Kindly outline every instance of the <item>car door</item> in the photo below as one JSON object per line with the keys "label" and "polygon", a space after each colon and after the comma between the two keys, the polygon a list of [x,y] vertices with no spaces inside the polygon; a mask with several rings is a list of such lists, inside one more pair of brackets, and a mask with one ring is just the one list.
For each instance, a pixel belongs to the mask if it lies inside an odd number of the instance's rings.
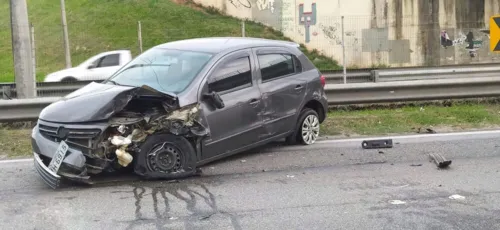
{"label": "car door", "polygon": [[112,74],[118,70],[120,66],[120,55],[119,53],[115,53],[113,54],[109,54],[102,57],[98,59],[91,64],[89,68],[89,74],[91,79],[94,80],[103,80],[107,78]]}
{"label": "car door", "polygon": [[262,133],[262,121],[260,115],[263,110],[263,106],[261,102],[261,94],[253,76],[256,74],[255,60],[253,60],[250,49],[229,54],[215,65],[214,69],[208,74],[206,88],[201,92],[210,92],[214,91],[218,93],[223,101],[225,106],[221,109],[216,109],[208,102],[202,99],[202,103],[205,118],[210,130],[210,136],[204,141],[203,150],[203,160],[207,160],[222,154],[230,154],[234,152],[256,143]]}
{"label": "car door", "polygon": [[304,99],[307,85],[307,81],[302,74],[302,66],[298,58],[292,53],[284,48],[259,48],[255,50],[256,59],[259,65],[258,79],[258,83],[265,109],[262,117],[264,125],[266,131],[266,135],[262,135],[260,139],[266,139],[276,135],[282,134],[292,130],[296,122],[296,116],[300,111],[300,106]]}

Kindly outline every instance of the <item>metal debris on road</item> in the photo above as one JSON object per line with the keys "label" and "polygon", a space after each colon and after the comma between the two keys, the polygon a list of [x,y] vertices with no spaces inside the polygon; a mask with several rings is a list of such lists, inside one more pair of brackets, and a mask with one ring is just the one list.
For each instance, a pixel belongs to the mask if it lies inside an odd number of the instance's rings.
{"label": "metal debris on road", "polygon": [[466,197],[456,194],[454,195],[449,196],[449,199],[456,200],[464,200],[465,198]]}
{"label": "metal debris on road", "polygon": [[415,167],[422,166],[422,164],[412,164],[409,166]]}
{"label": "metal debris on road", "polygon": [[452,162],[451,160],[446,160],[445,157],[440,154],[434,153],[429,153],[430,158],[434,161],[438,168],[445,168],[449,166]]}
{"label": "metal debris on road", "polygon": [[392,139],[382,139],[378,140],[366,140],[362,142],[362,148],[365,149],[385,148],[392,148],[393,146],[393,144]]}

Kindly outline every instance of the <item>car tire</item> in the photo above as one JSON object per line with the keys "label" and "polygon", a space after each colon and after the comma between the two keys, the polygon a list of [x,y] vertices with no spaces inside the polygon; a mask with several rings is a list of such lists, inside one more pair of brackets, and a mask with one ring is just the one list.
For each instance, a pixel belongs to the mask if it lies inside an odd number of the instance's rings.
{"label": "car tire", "polygon": [[73,82],[77,81],[77,79],[73,77],[71,77],[69,76],[64,78],[60,81],[63,82]]}
{"label": "car tire", "polygon": [[137,158],[134,165],[134,170],[136,174],[147,179],[176,179],[191,176],[196,174],[195,160],[196,152],[192,145],[186,138],[170,134],[155,134],[148,137],[144,143],[140,147],[140,151],[136,156]]}
{"label": "car tire", "polygon": [[285,139],[288,144],[294,144],[299,143],[303,145],[309,145],[314,144],[319,136],[320,127],[319,118],[317,112],[309,108],[305,108],[300,112],[299,118],[295,127],[295,131],[289,136]]}

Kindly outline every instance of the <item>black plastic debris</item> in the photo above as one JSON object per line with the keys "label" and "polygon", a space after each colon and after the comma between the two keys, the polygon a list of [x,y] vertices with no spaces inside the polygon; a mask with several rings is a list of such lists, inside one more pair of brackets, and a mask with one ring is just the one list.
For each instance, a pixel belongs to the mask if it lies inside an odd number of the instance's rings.
{"label": "black plastic debris", "polygon": [[434,153],[429,153],[430,158],[434,161],[438,168],[445,168],[449,166],[452,162],[451,160],[446,160],[446,158],[440,154]]}
{"label": "black plastic debris", "polygon": [[391,148],[393,147],[393,143],[392,139],[382,139],[378,140],[366,140],[362,142],[362,147],[365,149],[385,148]]}
{"label": "black plastic debris", "polygon": [[416,167],[422,166],[422,164],[412,164],[409,166]]}
{"label": "black plastic debris", "polygon": [[198,219],[203,220],[204,220],[208,219],[217,213],[210,213],[212,214],[202,216]]}

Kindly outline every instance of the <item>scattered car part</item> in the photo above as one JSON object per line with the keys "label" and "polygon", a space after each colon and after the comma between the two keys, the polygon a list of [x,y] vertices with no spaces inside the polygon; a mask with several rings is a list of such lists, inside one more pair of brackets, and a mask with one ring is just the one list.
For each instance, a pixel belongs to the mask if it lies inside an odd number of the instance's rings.
{"label": "scattered car part", "polygon": [[378,140],[366,140],[362,142],[362,148],[364,149],[368,149],[385,148],[391,148],[393,147],[393,143],[392,139],[380,139]]}
{"label": "scattered car part", "polygon": [[406,204],[406,202],[401,200],[391,200],[388,202],[394,205]]}
{"label": "scattered car part", "polygon": [[434,161],[438,168],[445,168],[449,166],[452,162],[451,160],[446,160],[445,157],[440,154],[436,153],[429,153],[430,158]]}
{"label": "scattered car part", "polygon": [[450,196],[449,195],[449,199],[456,200],[465,200],[465,197],[457,194],[455,194]]}

